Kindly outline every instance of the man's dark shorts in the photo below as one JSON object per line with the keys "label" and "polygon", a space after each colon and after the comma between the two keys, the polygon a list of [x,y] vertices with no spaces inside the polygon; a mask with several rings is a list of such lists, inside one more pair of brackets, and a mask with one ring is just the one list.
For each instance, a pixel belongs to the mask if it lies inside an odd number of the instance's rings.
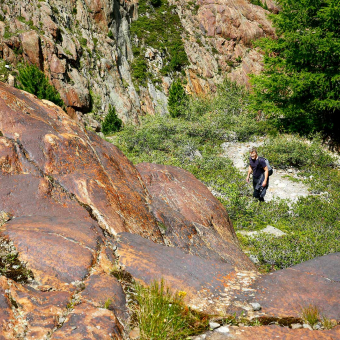
{"label": "man's dark shorts", "polygon": [[253,197],[255,198],[260,200],[258,201],[264,201],[264,198],[259,195],[261,194],[260,190],[257,190],[255,189],[257,184],[260,179],[260,176],[259,178],[253,177],[253,190],[254,188]]}

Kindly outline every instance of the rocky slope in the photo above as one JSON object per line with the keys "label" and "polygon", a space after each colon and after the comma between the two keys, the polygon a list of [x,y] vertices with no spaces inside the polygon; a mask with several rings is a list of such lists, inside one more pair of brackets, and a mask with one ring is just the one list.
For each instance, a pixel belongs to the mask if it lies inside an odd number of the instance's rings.
{"label": "rocky slope", "polygon": [[[101,117],[107,113],[110,104],[115,106],[119,116],[125,121],[137,123],[140,115],[147,113],[152,114],[156,112],[167,114],[167,96],[169,87],[174,79],[180,77],[187,85],[187,91],[198,94],[214,90],[217,84],[226,76],[241,83],[247,83],[249,73],[258,72],[261,68],[261,55],[252,48],[252,40],[265,36],[273,36],[274,32],[266,16],[267,10],[243,0],[234,1],[226,0],[211,1],[201,0],[196,3],[184,0],[164,3],[160,9],[173,31],[169,32],[169,27],[165,28],[162,19],[154,15],[156,9],[144,0],[139,2],[129,1],[99,0],[95,1],[79,0],[66,1],[62,0],[38,1],[21,0],[13,2],[1,2],[0,7],[0,79],[14,85],[18,67],[25,62],[34,64],[44,71],[61,95],[70,116],[83,121],[94,129],[99,130]],[[156,27],[160,27],[154,40],[148,39],[145,32],[138,36],[140,19],[148,26],[152,20]],[[176,31],[180,39],[174,42],[173,52],[167,45],[169,35],[176,35]],[[270,11],[277,11],[271,0],[267,2]],[[182,54],[183,66],[173,59]],[[130,29],[134,24],[137,29],[131,33]],[[163,43],[161,48],[158,39]]]}
{"label": "rocky slope", "polygon": [[[240,313],[249,318],[258,317],[265,323],[276,321],[285,326],[300,320],[301,306],[316,304],[326,318],[340,320],[338,299],[340,291],[339,254],[331,254],[270,275],[261,275],[240,249],[227,213],[206,187],[187,172],[177,168],[144,163],[134,167],[117,148],[87,131],[58,107],[49,102],[38,100],[33,96],[0,83],[0,222],[0,339],[128,339],[130,317],[122,282],[111,274],[117,273],[145,284],[163,278],[169,287],[187,292],[186,303],[193,308],[208,313],[220,315]],[[288,338],[297,339],[305,337],[330,339],[339,337],[340,327],[328,331],[293,330],[288,328],[279,331]],[[256,329],[259,337],[266,336],[269,340],[276,329],[264,326]],[[242,329],[231,334],[236,339],[245,339]],[[210,339],[223,339],[223,335],[212,334]],[[254,310],[251,303],[258,303],[263,308]]]}

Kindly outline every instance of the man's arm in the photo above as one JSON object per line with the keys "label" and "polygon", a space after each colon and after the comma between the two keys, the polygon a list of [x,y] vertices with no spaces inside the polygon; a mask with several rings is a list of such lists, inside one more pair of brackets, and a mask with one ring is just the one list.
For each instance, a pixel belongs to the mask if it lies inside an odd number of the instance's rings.
{"label": "man's arm", "polygon": [[262,186],[265,187],[267,185],[268,175],[269,175],[268,171],[268,167],[266,166],[263,168],[265,172],[264,174],[265,174],[264,182],[263,180]]}
{"label": "man's arm", "polygon": [[251,174],[253,170],[252,170],[251,166],[249,166],[248,171],[247,177],[246,180],[249,184],[250,173]]}

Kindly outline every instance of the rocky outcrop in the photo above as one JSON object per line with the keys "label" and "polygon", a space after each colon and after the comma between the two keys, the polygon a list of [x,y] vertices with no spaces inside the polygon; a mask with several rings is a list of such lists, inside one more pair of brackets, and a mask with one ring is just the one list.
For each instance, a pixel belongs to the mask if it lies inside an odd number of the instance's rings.
{"label": "rocky outcrop", "polygon": [[[175,210],[181,207],[179,203],[161,211],[169,220],[160,221],[153,203],[156,196],[150,183],[146,184],[148,173],[145,167],[150,167],[150,175],[161,186],[171,185],[174,190],[177,183],[167,182],[161,175],[157,181],[151,165],[141,165],[139,172],[116,147],[99,138],[93,133],[85,130],[58,107],[47,101],[41,101],[31,95],[0,83],[0,207],[1,215],[0,238],[1,262],[3,255],[7,260],[1,279],[0,314],[4,321],[1,325],[0,334],[7,339],[20,338],[28,339],[49,337],[53,339],[74,338],[123,338],[129,318],[124,293],[120,283],[110,274],[113,268],[126,266],[120,241],[124,237],[131,240],[135,237],[152,249],[159,249],[166,256],[178,251],[177,259],[184,258],[214,267],[214,262],[203,257],[211,258],[209,251],[217,263],[216,277],[205,276],[220,288],[219,274],[225,275],[225,270],[235,272],[234,263],[240,268],[253,268],[252,264],[240,251],[229,217],[217,200],[211,196],[203,197],[210,192],[189,173],[170,167],[161,171],[174,172],[174,178],[180,179],[182,188],[188,188],[186,199],[186,208],[179,212],[183,222],[179,219],[174,227],[170,222]],[[188,229],[179,244],[170,234],[167,238],[161,228],[183,230],[195,223],[197,229]],[[175,196],[163,192],[163,196],[166,201],[175,203]],[[226,245],[213,251],[209,243]],[[194,201],[201,207],[200,212],[192,205]],[[156,271],[154,278],[162,276],[164,272]],[[205,251],[199,252],[199,245],[205,245]],[[190,186],[197,189],[196,198]],[[203,298],[202,307],[209,300]],[[187,253],[197,253],[200,257],[194,256]],[[196,297],[193,289],[191,297]],[[223,242],[217,239],[223,237]]]}
{"label": "rocky outcrop", "polygon": [[[61,95],[70,116],[83,122],[95,130],[100,131],[100,122],[111,105],[115,106],[117,113],[123,121],[138,123],[140,115],[153,113],[168,114],[167,101],[168,90],[174,78],[183,77],[179,72],[173,72],[166,76],[160,71],[165,62],[164,52],[147,45],[143,59],[148,69],[145,75],[152,74],[153,81],[147,80],[144,86],[136,87],[132,74],[132,63],[135,59],[132,52],[132,41],[137,39],[129,33],[130,23],[138,18],[138,3],[131,1],[100,0],[93,2],[85,0],[77,1],[52,0],[48,1],[36,1],[22,0],[0,4],[0,58],[4,60],[8,68],[2,67],[0,78],[14,86],[17,66],[23,62],[37,65],[49,78]],[[262,55],[252,48],[252,41],[262,36],[273,36],[274,32],[266,16],[268,11],[245,0],[230,1],[226,0],[207,1],[201,0],[196,4],[186,0],[169,2],[175,6],[183,27],[182,36],[189,62],[186,72],[188,92],[200,94],[215,90],[217,85],[227,76],[231,79],[243,84],[248,84],[248,73],[258,73],[261,69]],[[265,1],[272,12],[278,10],[272,1]]]}
{"label": "rocky outcrop", "polygon": [[[188,82],[187,90],[194,93],[205,93],[212,90],[226,77],[241,84],[248,84],[248,74],[253,73],[258,74],[262,68],[262,56],[252,45],[253,41],[259,38],[268,36],[273,38],[274,32],[271,23],[267,17],[268,11],[245,0],[232,1],[228,0],[201,0],[195,3],[185,0],[172,2],[178,6],[178,11],[184,30],[183,35],[186,52],[191,63],[187,71]],[[274,3],[267,1],[270,10],[274,12],[278,10]]]}
{"label": "rocky outcrop", "polygon": [[[135,280],[145,285],[163,279],[169,288],[186,292],[185,301],[189,306],[205,313],[220,315],[235,314],[251,319],[257,318],[265,324],[275,321],[285,326],[301,321],[301,309],[313,303],[327,319],[340,320],[338,298],[340,291],[340,253],[331,254],[267,275],[258,273],[251,262],[240,250],[230,219],[222,206],[194,176],[179,168],[143,163],[135,168],[116,147],[85,130],[58,107],[47,101],[41,101],[31,95],[0,83],[0,319],[0,339],[125,339],[129,330],[130,314],[124,289],[127,280]],[[329,339],[339,337],[339,327],[326,331],[313,331],[306,329],[282,329],[277,326],[262,326],[253,331],[239,327],[231,329],[228,336],[237,339],[245,339],[251,333],[254,338],[271,337],[274,333],[290,339],[301,338]],[[223,339],[227,336],[218,331],[206,334],[208,339]]]}
{"label": "rocky outcrop", "polygon": [[249,263],[249,259],[240,250],[237,238],[228,215],[221,203],[217,201],[205,185],[195,179],[193,175],[182,169],[174,167],[154,164],[143,163],[136,166],[141,175],[151,196],[151,206],[153,214],[159,223],[163,238],[166,243],[172,244],[187,251],[191,254],[200,256],[211,259],[222,259],[240,269],[254,270],[254,266]]}

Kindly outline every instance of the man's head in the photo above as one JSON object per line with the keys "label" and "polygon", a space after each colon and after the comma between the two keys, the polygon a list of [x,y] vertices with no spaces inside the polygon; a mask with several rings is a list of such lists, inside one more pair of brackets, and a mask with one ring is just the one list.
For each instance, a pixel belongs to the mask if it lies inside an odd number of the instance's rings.
{"label": "man's head", "polygon": [[257,158],[257,149],[254,147],[253,146],[250,150],[250,157],[254,160],[258,159]]}

